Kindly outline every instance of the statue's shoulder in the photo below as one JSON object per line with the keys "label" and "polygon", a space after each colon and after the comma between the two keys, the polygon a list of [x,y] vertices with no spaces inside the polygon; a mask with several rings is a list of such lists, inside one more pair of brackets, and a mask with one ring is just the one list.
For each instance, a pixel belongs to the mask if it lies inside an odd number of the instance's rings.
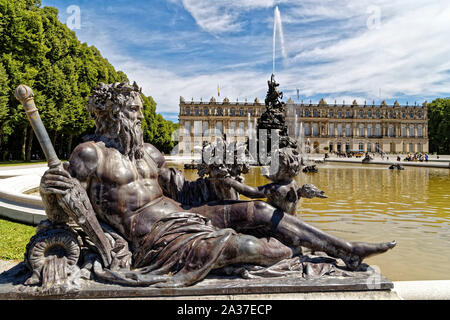
{"label": "statue's shoulder", "polygon": [[98,159],[98,154],[101,148],[101,144],[100,146],[99,143],[92,141],[88,141],[78,145],[73,151],[71,157],[72,158],[79,158],[80,160],[89,161]]}
{"label": "statue's shoulder", "polygon": [[149,143],[144,143],[144,149],[147,154],[151,157],[153,161],[157,164],[158,168],[161,168],[165,166],[166,164],[164,155],[159,151],[156,147]]}
{"label": "statue's shoulder", "polygon": [[83,178],[88,176],[97,169],[99,158],[99,152],[101,152],[101,146],[97,143],[92,141],[88,141],[80,144],[74,149],[69,160],[69,169],[72,176],[76,176],[78,178]]}

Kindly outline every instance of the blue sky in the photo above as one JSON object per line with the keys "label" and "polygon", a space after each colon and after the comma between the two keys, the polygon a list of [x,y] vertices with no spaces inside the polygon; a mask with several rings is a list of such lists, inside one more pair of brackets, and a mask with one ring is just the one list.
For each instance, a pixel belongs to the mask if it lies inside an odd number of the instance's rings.
{"label": "blue sky", "polygon": [[145,94],[153,96],[157,104],[157,111],[170,120],[177,121],[179,98],[208,101],[212,96],[217,98],[217,87],[220,86],[221,99],[227,97],[232,101],[252,101],[257,97],[263,101],[267,88],[267,82],[273,69],[272,62],[274,15],[274,8],[278,6],[281,18],[282,34],[277,32],[275,75],[286,100],[290,97],[297,101],[297,88],[300,92],[300,100],[317,102],[323,97],[329,102],[376,101],[421,103],[425,100],[450,96],[450,2],[437,0],[296,0],[178,0],[136,1],[114,0],[105,1],[67,0],[43,0],[42,4],[59,8],[61,21],[70,24],[72,13],[66,10],[73,5],[80,7],[80,28],[74,30],[81,41],[96,46],[117,69],[126,72],[130,79],[142,86]]}

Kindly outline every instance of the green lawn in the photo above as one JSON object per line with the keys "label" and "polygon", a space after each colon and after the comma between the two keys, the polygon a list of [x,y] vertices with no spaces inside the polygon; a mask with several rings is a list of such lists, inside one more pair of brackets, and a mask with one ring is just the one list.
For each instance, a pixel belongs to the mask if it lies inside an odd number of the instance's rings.
{"label": "green lawn", "polygon": [[21,261],[23,260],[26,246],[30,239],[35,233],[36,231],[34,226],[27,225],[6,220],[0,218],[0,260],[8,260]]}

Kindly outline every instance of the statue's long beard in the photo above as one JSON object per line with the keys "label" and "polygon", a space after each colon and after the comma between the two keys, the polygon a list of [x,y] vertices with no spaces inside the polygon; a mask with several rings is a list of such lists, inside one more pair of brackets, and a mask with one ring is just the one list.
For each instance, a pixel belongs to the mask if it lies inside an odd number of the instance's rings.
{"label": "statue's long beard", "polygon": [[120,122],[120,129],[119,133],[118,142],[121,147],[124,154],[129,156],[131,160],[132,159],[140,159],[144,156],[144,151],[143,132],[139,121],[132,121],[125,117],[121,117]]}

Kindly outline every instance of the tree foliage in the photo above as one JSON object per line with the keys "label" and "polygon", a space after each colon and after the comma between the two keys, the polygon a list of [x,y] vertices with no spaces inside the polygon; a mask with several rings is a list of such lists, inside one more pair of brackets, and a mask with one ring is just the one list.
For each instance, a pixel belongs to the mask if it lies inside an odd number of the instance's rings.
{"label": "tree foliage", "polygon": [[428,117],[429,121],[428,125],[428,129],[430,152],[436,152],[440,154],[450,154],[450,98],[438,98],[428,105]]}
{"label": "tree foliage", "polygon": [[[31,154],[38,153],[42,155],[39,145],[33,142],[33,137],[30,126],[22,107],[14,97],[14,90],[20,84],[25,84],[33,88],[35,95],[35,101],[44,124],[60,157],[64,158],[69,155],[73,146],[80,141],[81,136],[92,131],[94,123],[86,109],[87,100],[93,88],[101,82],[110,83],[128,81],[126,74],[115,69],[101,54],[97,48],[80,42],[73,31],[58,20],[58,9],[51,7],[41,8],[41,0],[0,0],[0,158],[9,158],[11,153],[13,158],[30,158]],[[167,152],[171,147],[170,137],[173,124],[156,114],[156,104],[152,98],[143,96],[146,106],[145,120],[143,126],[146,142],[154,143],[157,147]]]}

